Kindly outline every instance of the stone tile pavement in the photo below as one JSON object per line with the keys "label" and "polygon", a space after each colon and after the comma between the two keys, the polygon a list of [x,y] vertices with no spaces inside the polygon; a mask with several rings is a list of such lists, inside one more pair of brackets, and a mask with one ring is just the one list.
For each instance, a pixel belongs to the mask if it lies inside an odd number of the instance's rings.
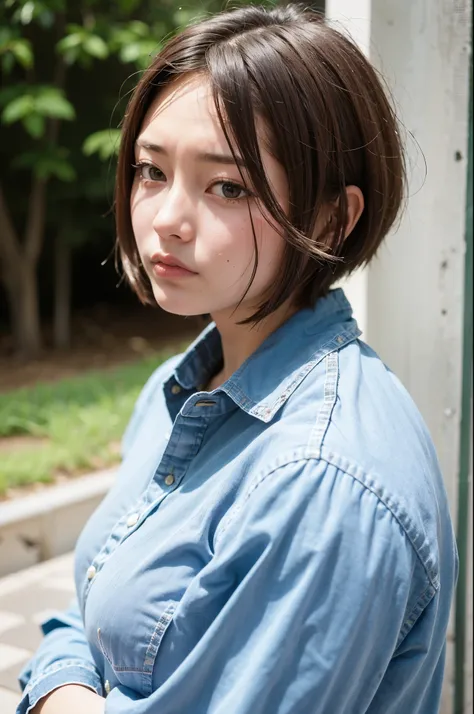
{"label": "stone tile pavement", "polygon": [[20,690],[17,680],[18,673],[41,641],[42,635],[39,625],[52,611],[65,610],[74,596],[73,569],[73,554],[67,554],[0,579],[0,714],[13,714],[20,699]]}

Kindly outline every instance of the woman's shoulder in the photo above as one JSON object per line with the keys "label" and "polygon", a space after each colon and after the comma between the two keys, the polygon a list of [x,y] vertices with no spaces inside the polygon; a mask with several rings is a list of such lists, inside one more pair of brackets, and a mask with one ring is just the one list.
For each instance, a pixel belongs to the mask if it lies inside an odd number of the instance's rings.
{"label": "woman's shoulder", "polygon": [[327,427],[319,445],[320,456],[361,484],[366,492],[375,495],[380,505],[394,516],[414,545],[429,571],[436,572],[439,531],[451,536],[448,500],[435,448],[424,420],[414,401],[398,379],[370,347],[357,340],[339,353],[339,371],[336,394]]}
{"label": "woman's shoulder", "polygon": [[368,471],[391,468],[398,471],[418,468],[431,470],[437,466],[437,458],[432,440],[422,415],[411,396],[397,377],[373,350],[359,339],[340,350],[334,402],[324,439],[325,446],[340,452],[353,454]]}
{"label": "woman's shoulder", "polygon": [[288,400],[280,416],[270,427],[267,437],[269,454],[286,452],[290,454],[297,449],[313,462],[326,461],[354,478],[379,497],[396,515],[407,514],[415,528],[423,528],[426,508],[431,514],[447,513],[447,498],[434,445],[421,413],[403,385],[373,350],[357,338],[329,355],[311,370]]}

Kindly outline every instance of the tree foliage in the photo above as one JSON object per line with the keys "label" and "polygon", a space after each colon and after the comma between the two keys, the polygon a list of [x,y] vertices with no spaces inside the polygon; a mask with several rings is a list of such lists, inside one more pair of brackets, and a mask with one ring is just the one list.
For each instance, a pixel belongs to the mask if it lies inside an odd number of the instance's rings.
{"label": "tree foliage", "polygon": [[58,239],[75,245],[91,240],[104,241],[104,255],[108,254],[113,241],[113,226],[110,218],[104,219],[110,208],[115,158],[120,140],[120,122],[129,92],[164,40],[188,22],[222,9],[225,0],[126,0],[75,0],[4,0],[0,5],[0,117],[2,161],[0,165],[0,274],[10,305],[12,326],[17,345],[25,353],[34,354],[41,346],[38,303],[37,266],[45,245]]}

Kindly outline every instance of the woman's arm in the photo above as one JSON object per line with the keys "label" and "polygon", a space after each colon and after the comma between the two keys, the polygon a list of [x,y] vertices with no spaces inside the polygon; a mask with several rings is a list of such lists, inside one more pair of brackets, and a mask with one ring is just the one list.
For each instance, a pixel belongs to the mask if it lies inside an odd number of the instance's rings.
{"label": "woman's arm", "polygon": [[84,686],[75,684],[62,686],[40,700],[36,706],[31,710],[30,714],[65,714],[85,714],[104,714],[105,700],[94,692]]}
{"label": "woman's arm", "polygon": [[[25,714],[36,706],[38,702],[55,690],[66,685],[76,685],[88,693],[92,690],[101,698],[103,691],[102,680],[93,658],[85,634],[81,616],[76,600],[67,611],[49,619],[41,626],[45,636],[35,654],[19,675],[19,682],[24,694],[17,708],[17,714]],[[69,708],[62,710],[74,714]]]}

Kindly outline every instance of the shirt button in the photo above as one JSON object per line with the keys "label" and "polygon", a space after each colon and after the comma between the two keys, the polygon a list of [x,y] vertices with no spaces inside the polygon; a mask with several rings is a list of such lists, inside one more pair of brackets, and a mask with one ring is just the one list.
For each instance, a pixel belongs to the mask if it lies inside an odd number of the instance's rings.
{"label": "shirt button", "polygon": [[107,695],[110,694],[111,688],[110,683],[107,679],[104,684],[104,688]]}
{"label": "shirt button", "polygon": [[129,528],[133,528],[131,527],[135,526],[139,519],[139,514],[137,513],[133,513],[128,517],[127,522],[127,527]]}
{"label": "shirt button", "polygon": [[165,479],[165,484],[169,486],[173,484],[175,481],[175,479],[173,475],[172,474],[168,474]]}
{"label": "shirt button", "polygon": [[181,388],[180,386],[176,384],[177,385],[173,385],[171,389],[171,393],[175,395],[179,394],[181,392]]}
{"label": "shirt button", "polygon": [[87,571],[87,578],[88,580],[92,580],[96,574],[96,569],[94,566],[90,566]]}

